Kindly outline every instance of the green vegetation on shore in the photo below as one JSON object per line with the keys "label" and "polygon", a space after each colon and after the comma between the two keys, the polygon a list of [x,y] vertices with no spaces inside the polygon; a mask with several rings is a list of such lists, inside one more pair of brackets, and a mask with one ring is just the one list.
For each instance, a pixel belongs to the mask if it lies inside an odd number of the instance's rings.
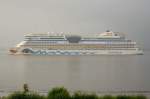
{"label": "green vegetation on shore", "polygon": [[59,88],[59,87],[54,88],[48,92],[48,95],[46,96],[38,94],[39,93],[31,92],[29,91],[27,86],[25,84],[24,89],[24,91],[15,92],[7,96],[2,98],[3,99],[148,99],[145,96],[139,95],[127,96],[129,95],[123,95],[113,96],[109,95],[99,96],[95,94],[88,94],[80,92],[76,92],[72,93],[72,95],[70,95],[70,93],[67,91],[68,90],[62,87]]}

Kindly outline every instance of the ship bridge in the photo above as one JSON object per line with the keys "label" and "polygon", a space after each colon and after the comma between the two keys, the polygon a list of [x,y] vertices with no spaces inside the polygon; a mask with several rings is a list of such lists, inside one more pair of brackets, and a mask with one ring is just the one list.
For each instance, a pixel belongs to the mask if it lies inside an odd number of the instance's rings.
{"label": "ship bridge", "polygon": [[66,38],[69,43],[79,43],[81,39],[81,36],[73,35],[71,36],[67,35]]}

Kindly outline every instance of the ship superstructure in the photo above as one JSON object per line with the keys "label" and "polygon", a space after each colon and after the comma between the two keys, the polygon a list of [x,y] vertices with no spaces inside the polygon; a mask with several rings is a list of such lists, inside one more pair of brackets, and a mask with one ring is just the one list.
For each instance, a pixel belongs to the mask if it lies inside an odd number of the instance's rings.
{"label": "ship superstructure", "polygon": [[91,36],[85,35],[75,35],[71,34],[53,33],[33,33],[25,35],[25,39],[14,48],[9,50],[11,51],[9,52],[16,54],[27,54],[46,55],[84,55],[91,54],[89,55],[98,54],[139,54],[143,54],[143,51],[137,46],[136,42],[126,39],[124,34],[119,33],[117,32],[107,31],[105,32],[100,34],[96,34]]}

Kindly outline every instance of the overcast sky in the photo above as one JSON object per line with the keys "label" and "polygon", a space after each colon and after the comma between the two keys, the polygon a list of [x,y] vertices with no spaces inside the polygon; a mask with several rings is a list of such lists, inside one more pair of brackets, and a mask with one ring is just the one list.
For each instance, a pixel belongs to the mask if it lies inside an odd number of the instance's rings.
{"label": "overcast sky", "polygon": [[146,48],[150,48],[150,0],[0,0],[0,47],[6,47],[13,46],[17,43],[23,40],[23,35],[27,33],[34,32],[34,33],[39,32],[62,32],[83,33],[100,33],[110,29],[114,31],[126,33],[127,37],[138,42],[142,47]]}

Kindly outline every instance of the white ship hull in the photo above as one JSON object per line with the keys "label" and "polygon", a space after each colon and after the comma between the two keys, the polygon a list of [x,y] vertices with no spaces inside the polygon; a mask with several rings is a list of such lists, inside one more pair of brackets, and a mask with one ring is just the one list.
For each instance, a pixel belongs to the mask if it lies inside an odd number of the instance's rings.
{"label": "white ship hull", "polygon": [[56,35],[47,33],[45,34],[32,34],[26,35],[24,41],[23,41],[18,44],[17,44],[15,48],[10,49],[10,52],[14,54],[20,54],[39,55],[126,55],[139,54],[143,54],[142,50],[137,46],[136,42],[126,39],[125,36],[115,32],[110,31],[106,31],[106,32],[99,34],[101,35],[90,36],[72,35],[62,34],[64,35]]}
{"label": "white ship hull", "polygon": [[27,53],[21,52],[14,53],[17,54],[32,55],[142,55],[143,53],[143,51],[141,50],[32,50],[32,52]]}

